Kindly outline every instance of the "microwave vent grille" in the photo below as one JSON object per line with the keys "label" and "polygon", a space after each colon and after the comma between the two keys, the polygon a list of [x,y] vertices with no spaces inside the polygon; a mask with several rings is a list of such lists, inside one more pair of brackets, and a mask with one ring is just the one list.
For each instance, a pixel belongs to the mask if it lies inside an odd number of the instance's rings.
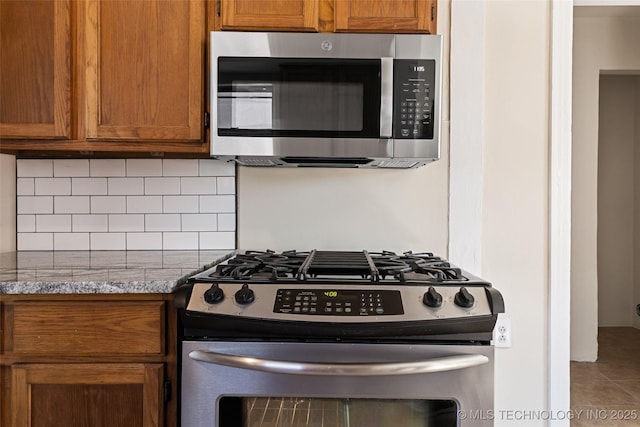
{"label": "microwave vent grille", "polygon": [[414,160],[388,159],[390,160],[384,160],[379,163],[377,167],[384,168],[396,168],[401,169],[412,168],[416,166],[419,162]]}
{"label": "microwave vent grille", "polygon": [[272,160],[268,158],[242,158],[235,161],[240,164],[245,166],[262,167],[270,167],[277,166],[277,163]]}

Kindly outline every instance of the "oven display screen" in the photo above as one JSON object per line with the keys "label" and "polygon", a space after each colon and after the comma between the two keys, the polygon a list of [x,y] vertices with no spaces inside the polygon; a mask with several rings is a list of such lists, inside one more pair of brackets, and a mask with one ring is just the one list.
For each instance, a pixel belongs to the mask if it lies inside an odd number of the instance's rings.
{"label": "oven display screen", "polygon": [[273,312],[278,313],[284,313],[313,315],[346,316],[366,316],[399,315],[404,314],[400,290],[354,290],[320,289],[278,289]]}

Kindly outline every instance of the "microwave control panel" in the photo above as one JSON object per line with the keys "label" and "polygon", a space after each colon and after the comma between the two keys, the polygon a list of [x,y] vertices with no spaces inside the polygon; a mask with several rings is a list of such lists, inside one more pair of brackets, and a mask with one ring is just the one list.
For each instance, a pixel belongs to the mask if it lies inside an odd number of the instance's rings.
{"label": "microwave control panel", "polygon": [[395,139],[433,139],[434,129],[433,119],[434,115],[435,65],[435,60],[421,60],[395,59],[394,64],[394,128],[393,133]]}

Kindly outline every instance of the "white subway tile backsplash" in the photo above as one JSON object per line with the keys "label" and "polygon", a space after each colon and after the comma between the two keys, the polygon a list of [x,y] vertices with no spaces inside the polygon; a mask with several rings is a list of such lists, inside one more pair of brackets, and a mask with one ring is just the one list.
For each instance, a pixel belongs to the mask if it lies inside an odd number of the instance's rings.
{"label": "white subway tile backsplash", "polygon": [[143,177],[154,176],[162,176],[162,159],[126,159],[126,175],[129,176]]}
{"label": "white subway tile backsplash", "polygon": [[40,250],[44,251],[53,250],[53,233],[17,233],[17,251],[29,251]]}
{"label": "white subway tile backsplash", "polygon": [[126,175],[125,159],[90,159],[90,172],[89,176],[94,177],[117,177]]}
{"label": "white subway tile backsplash", "polygon": [[126,204],[126,200],[125,196],[91,196],[91,214],[99,213],[97,214],[112,213],[127,213]]}
{"label": "white subway tile backsplash", "polygon": [[149,195],[180,195],[180,177],[151,177],[149,178],[145,178],[144,187],[144,194]]}
{"label": "white subway tile backsplash", "polygon": [[163,209],[164,213],[197,213],[199,209],[198,206],[199,202],[197,194],[193,196],[163,196]]}
{"label": "white subway tile backsplash", "polygon": [[71,215],[36,215],[36,232],[71,232]]}
{"label": "white subway tile backsplash", "polygon": [[17,214],[53,214],[53,196],[36,196],[32,197],[22,196],[17,196]]}
{"label": "white subway tile backsplash", "polygon": [[235,232],[199,232],[199,244],[201,250],[206,249],[231,249],[235,248]]}
{"label": "white subway tile backsplash", "polygon": [[232,195],[215,195],[213,196],[200,196],[200,213],[230,213],[235,212],[235,197]]}
{"label": "white subway tile backsplash", "polygon": [[93,251],[136,250],[234,249],[236,221],[235,214],[235,164],[212,159],[17,159],[17,182],[16,180],[18,250],[89,250]]}
{"label": "white subway tile backsplash", "polygon": [[163,159],[163,176],[198,176],[198,159]]}
{"label": "white subway tile backsplash", "polygon": [[108,215],[72,215],[72,232],[108,232]]}
{"label": "white subway tile backsplash", "polygon": [[78,214],[88,214],[90,211],[90,196],[56,196],[54,199],[54,208],[55,214],[77,213]]}
{"label": "white subway tile backsplash", "polygon": [[58,251],[61,250],[90,250],[90,244],[89,233],[54,233],[53,239],[54,245],[54,250]]}
{"label": "white subway tile backsplash", "polygon": [[35,178],[35,196],[54,195],[61,195],[66,196],[71,195],[71,178]]}
{"label": "white subway tile backsplash", "polygon": [[217,218],[217,214],[182,214],[182,231],[218,231]]}
{"label": "white subway tile backsplash", "polygon": [[181,194],[186,195],[216,194],[216,177],[181,177]]}
{"label": "white subway tile backsplash", "polygon": [[181,231],[181,219],[180,214],[146,214],[145,217],[145,231],[149,232],[160,231]]}
{"label": "white subway tile backsplash", "polygon": [[36,231],[35,224],[35,215],[17,215],[17,233],[30,233]]}
{"label": "white subway tile backsplash", "polygon": [[89,159],[53,159],[53,176],[58,177],[84,177],[89,176]]}
{"label": "white subway tile backsplash", "polygon": [[109,215],[109,232],[141,232],[145,231],[144,224],[144,215],[140,214],[127,214],[123,215]]}
{"label": "white subway tile backsplash", "polygon": [[143,233],[127,233],[126,239],[127,243],[127,250],[162,250],[162,233],[152,233],[147,232]]}
{"label": "white subway tile backsplash", "polygon": [[236,216],[237,215],[233,214],[222,213],[217,215],[218,221],[218,231],[236,231]]}
{"label": "white subway tile backsplash", "polygon": [[162,196],[127,196],[127,213],[162,213]]}
{"label": "white subway tile backsplash", "polygon": [[217,183],[218,194],[235,194],[235,177],[216,177]]}
{"label": "white subway tile backsplash", "polygon": [[163,250],[180,250],[198,247],[198,233],[194,232],[164,232],[163,235],[163,244],[162,246]]}
{"label": "white subway tile backsplash", "polygon": [[233,161],[229,162],[213,159],[199,159],[199,176],[235,176],[235,164]]}
{"label": "white subway tile backsplash", "polygon": [[90,233],[90,250],[125,250],[126,246],[125,233]]}
{"label": "white subway tile backsplash", "polygon": [[53,161],[50,159],[17,159],[16,166],[17,177],[53,177]]}
{"label": "white subway tile backsplash", "polygon": [[144,178],[108,178],[108,195],[144,195]]}
{"label": "white subway tile backsplash", "polygon": [[34,178],[17,178],[16,185],[16,194],[19,196],[31,196],[35,195],[35,183]]}
{"label": "white subway tile backsplash", "polygon": [[72,195],[91,195],[95,196],[102,195],[107,195],[107,178],[81,178],[77,177],[72,179],[71,183]]}

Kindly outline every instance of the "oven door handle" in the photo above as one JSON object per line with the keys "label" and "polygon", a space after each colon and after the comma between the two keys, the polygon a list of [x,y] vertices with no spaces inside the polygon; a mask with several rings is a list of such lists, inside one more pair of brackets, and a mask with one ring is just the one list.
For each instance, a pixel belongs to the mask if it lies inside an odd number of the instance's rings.
{"label": "oven door handle", "polygon": [[273,360],[198,350],[189,352],[189,358],[202,362],[239,368],[273,373],[324,376],[376,376],[407,375],[450,371],[472,367],[488,363],[489,357],[479,354],[459,354],[422,360],[406,362],[360,363],[330,363],[304,362]]}

